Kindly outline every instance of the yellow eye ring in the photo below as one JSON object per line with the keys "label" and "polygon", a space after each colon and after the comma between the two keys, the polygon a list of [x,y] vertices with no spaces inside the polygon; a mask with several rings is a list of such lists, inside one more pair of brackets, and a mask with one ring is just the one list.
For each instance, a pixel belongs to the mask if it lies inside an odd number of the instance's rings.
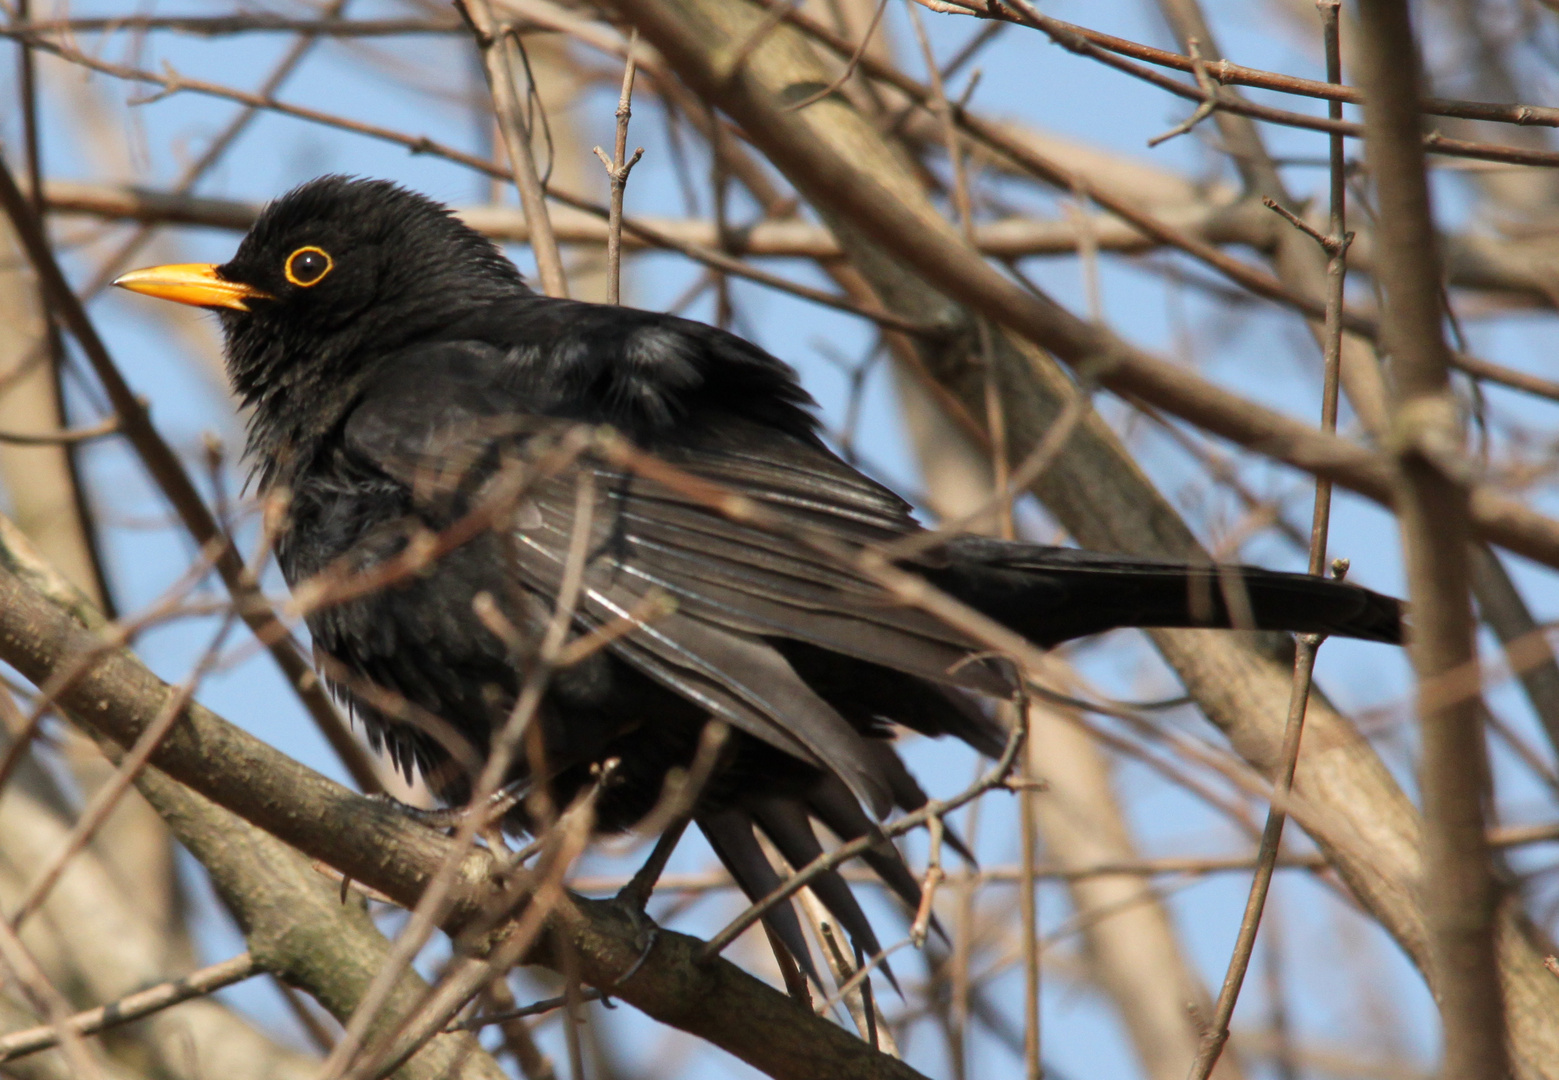
{"label": "yellow eye ring", "polygon": [[305,246],[294,251],[288,258],[284,266],[284,273],[287,281],[296,286],[307,288],[317,284],[333,270],[333,260],[327,252],[316,246]]}

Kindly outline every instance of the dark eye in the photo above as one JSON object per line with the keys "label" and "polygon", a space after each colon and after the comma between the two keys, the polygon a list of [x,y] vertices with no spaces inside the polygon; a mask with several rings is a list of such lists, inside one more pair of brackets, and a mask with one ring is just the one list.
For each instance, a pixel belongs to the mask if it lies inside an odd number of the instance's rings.
{"label": "dark eye", "polygon": [[284,269],[287,280],[296,286],[309,287],[318,283],[333,267],[333,261],[328,253],[319,247],[309,246],[296,250],[289,256]]}

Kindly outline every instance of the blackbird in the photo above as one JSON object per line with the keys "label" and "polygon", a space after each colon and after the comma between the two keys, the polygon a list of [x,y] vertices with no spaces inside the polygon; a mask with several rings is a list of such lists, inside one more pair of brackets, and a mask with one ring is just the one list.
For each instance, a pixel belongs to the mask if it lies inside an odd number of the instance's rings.
{"label": "blackbird", "polygon": [[[286,491],[289,509],[274,548],[290,587],[320,575],[364,574],[469,520],[518,461],[525,476],[504,518],[465,537],[419,571],[312,611],[306,619],[324,674],[402,770],[421,769],[438,796],[456,806],[470,795],[470,778],[438,722],[465,739],[479,760],[513,709],[531,653],[553,617],[577,524],[589,528],[572,634],[603,632],[610,642],[551,675],[536,715],[541,745],[514,765],[511,781],[543,785],[555,806],[565,805],[617,758],[597,797],[599,828],[625,830],[653,810],[673,769],[690,767],[712,716],[730,733],[690,814],[748,897],[760,898],[780,882],[756,835],[760,830],[793,867],[821,853],[814,821],[844,839],[879,835],[877,819],[927,802],[890,744],[895,725],[931,736],[953,735],[994,758],[1007,738],[983,699],[1011,696],[1013,675],[970,635],[901,600],[837,551],[921,539],[897,565],[1043,647],[1117,627],[1230,627],[1232,607],[1256,627],[1400,642],[1400,602],[1346,583],[1252,568],[1209,567],[967,536],[927,537],[905,501],[842,460],[822,440],[811,400],[788,365],[734,334],[672,315],[539,296],[500,250],[437,202],[387,182],[327,175],[269,203],[228,263],[138,269],[117,285],[218,312],[233,389],[249,408],[248,449],[261,491]],[[578,425],[609,426],[653,459],[750,499],[765,515],[733,520],[687,487],[563,446]],[[813,886],[863,951],[879,944],[842,877],[825,873]],[[919,885],[886,839],[862,858],[913,908]],[[786,904],[770,912],[770,929],[810,969],[796,915]],[[523,802],[508,817],[517,831],[530,825]]]}

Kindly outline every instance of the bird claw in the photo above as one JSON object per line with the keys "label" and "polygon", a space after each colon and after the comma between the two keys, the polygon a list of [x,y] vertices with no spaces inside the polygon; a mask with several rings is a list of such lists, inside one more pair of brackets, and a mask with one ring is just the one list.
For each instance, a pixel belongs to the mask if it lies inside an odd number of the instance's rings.
{"label": "bird claw", "polygon": [[661,929],[646,913],[636,897],[625,887],[609,903],[622,913],[634,928],[635,941],[640,945],[639,955],[628,968],[608,985],[598,987],[602,994],[602,1002],[611,1007],[607,995],[633,978],[644,965],[658,940]]}
{"label": "bird claw", "polygon": [[[659,837],[649,857],[632,878],[611,900],[611,904],[627,918],[634,928],[637,941],[642,942],[640,954],[630,967],[610,984],[615,988],[630,980],[646,962],[660,935],[660,927],[647,915],[646,907],[658,879],[689,822],[688,818],[680,818]],[[606,991],[603,987],[603,1001]]]}
{"label": "bird claw", "polygon": [[[396,811],[405,817],[436,831],[445,831],[457,828],[478,810],[469,804],[455,807],[425,808],[409,804],[386,792],[377,792],[369,795],[369,799]],[[522,799],[524,788],[522,782],[514,782],[495,791],[480,810],[488,819],[495,821]]]}
{"label": "bird claw", "polygon": [[372,801],[395,811],[401,816],[437,831],[442,831],[455,827],[467,811],[464,807],[431,809],[416,806],[405,802],[386,792],[373,792],[366,797]]}
{"label": "bird claw", "polygon": [[[648,959],[660,935],[660,928],[640,912],[637,918],[648,925],[641,925],[643,944],[640,954],[625,972],[614,980],[611,986],[614,990],[629,981],[643,966]],[[606,994],[603,990],[603,1001],[606,1001]]]}

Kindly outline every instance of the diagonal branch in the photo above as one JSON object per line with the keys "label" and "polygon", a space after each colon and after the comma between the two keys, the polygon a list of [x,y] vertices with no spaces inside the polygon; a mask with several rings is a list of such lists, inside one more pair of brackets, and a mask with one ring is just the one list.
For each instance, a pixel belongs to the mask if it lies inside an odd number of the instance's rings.
{"label": "diagonal branch", "polygon": [[[73,1015],[63,1025],[78,1035],[92,1034],[148,1016],[155,1012],[216,991],[259,974],[259,969],[250,953],[246,952],[185,976],[129,995],[115,1002]],[[47,1025],[6,1034],[0,1041],[0,1063],[59,1045],[59,1029]]]}

